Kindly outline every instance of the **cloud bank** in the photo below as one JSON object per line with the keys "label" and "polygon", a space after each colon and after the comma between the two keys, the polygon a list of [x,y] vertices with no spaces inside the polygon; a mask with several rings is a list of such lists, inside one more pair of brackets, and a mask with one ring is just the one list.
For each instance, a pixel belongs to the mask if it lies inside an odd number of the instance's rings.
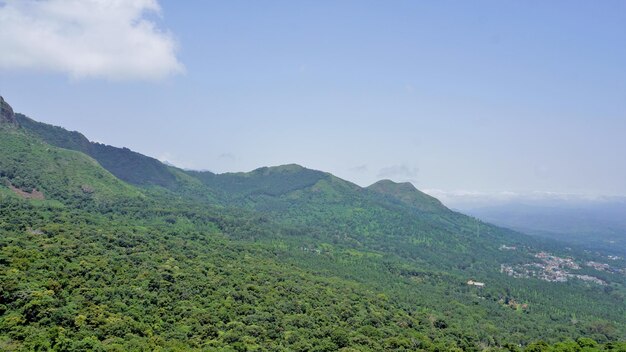
{"label": "cloud bank", "polygon": [[112,80],[155,80],[183,72],[184,68],[176,56],[176,43],[171,34],[159,28],[154,20],[146,16],[160,15],[161,9],[157,0],[0,0],[0,42],[2,53],[0,57],[0,70],[34,70],[66,73],[73,78],[102,78]]}
{"label": "cloud bank", "polygon": [[438,199],[448,206],[462,210],[474,209],[489,206],[496,206],[506,204],[516,203],[530,205],[551,206],[569,204],[569,205],[608,202],[615,202],[626,203],[626,197],[612,196],[606,196],[590,194],[576,194],[538,191],[521,193],[507,191],[497,192],[456,191],[448,191],[436,189],[424,189],[422,191]]}

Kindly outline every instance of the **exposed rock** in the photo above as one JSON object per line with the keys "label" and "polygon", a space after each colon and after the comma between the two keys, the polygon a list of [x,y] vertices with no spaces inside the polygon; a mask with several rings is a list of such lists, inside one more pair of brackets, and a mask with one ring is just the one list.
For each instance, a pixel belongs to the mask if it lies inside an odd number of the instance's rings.
{"label": "exposed rock", "polygon": [[89,194],[94,193],[94,191],[95,191],[93,187],[89,185],[83,185],[82,184],[81,189],[84,193]]}
{"label": "exposed rock", "polygon": [[16,122],[13,110],[11,106],[6,102],[2,96],[0,96],[0,123],[3,123],[16,124]]}

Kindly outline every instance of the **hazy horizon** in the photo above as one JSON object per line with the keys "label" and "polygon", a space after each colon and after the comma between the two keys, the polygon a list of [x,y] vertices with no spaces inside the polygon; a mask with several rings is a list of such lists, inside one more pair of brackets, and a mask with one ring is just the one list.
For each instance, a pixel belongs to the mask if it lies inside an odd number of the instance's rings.
{"label": "hazy horizon", "polygon": [[[0,92],[17,111],[35,119],[83,133],[91,140],[134,150],[184,168],[226,172],[249,171],[259,167],[293,163],[331,173],[365,187],[384,177],[400,182],[409,181],[432,195],[496,197],[503,194],[532,195],[626,196],[626,67],[626,4],[621,1],[528,3],[482,1],[470,3],[400,1],[392,5],[374,2],[308,3],[262,2],[195,3],[182,5],[174,1],[135,0],[104,9],[89,0],[69,12],[66,1],[29,1],[0,3],[0,37],[7,53],[0,60]],[[48,35],[42,36],[36,28],[46,28]]]}

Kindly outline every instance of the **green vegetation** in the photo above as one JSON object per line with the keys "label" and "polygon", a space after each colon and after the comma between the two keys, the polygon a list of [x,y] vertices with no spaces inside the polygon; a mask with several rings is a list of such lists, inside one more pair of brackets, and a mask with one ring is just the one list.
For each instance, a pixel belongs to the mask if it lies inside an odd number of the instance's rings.
{"label": "green vegetation", "polygon": [[157,160],[132,151],[126,148],[118,148],[98,143],[91,142],[84,136],[78,132],[70,132],[60,127],[53,126],[35,121],[21,114],[16,114],[16,119],[21,126],[32,134],[49,144],[58,147],[78,151],[90,156],[96,160],[105,168],[119,179],[135,185],[156,185],[164,187],[176,187],[176,177],[167,166]]}
{"label": "green vegetation", "polygon": [[438,200],[418,190],[410,183],[406,183],[398,184],[390,180],[382,180],[368,187],[368,189],[378,193],[389,197],[393,200],[399,201],[408,206],[418,210],[432,212],[438,212],[445,211],[443,204]]}
{"label": "green vegetation", "polygon": [[2,135],[0,139],[0,178],[4,187],[14,187],[30,194],[34,190],[44,193],[38,198],[45,197],[69,203],[79,206],[85,201],[90,200],[101,202],[140,197],[141,192],[116,178],[106,170],[100,167],[96,161],[81,153],[51,146],[18,130],[0,128]]}
{"label": "green vegetation", "polygon": [[[375,351],[626,351],[626,332],[625,275],[582,268],[580,274],[596,275],[608,284],[604,286],[576,280],[560,283],[510,277],[500,272],[500,264],[530,263],[539,249],[584,260],[599,260],[592,254],[565,249],[557,242],[544,242],[455,213],[410,185],[382,181],[365,189],[331,175],[294,165],[259,169],[249,173],[221,174],[185,171],[163,165],[153,168],[141,163],[153,159],[112,147],[96,147],[79,134],[18,117],[21,127],[0,129],[0,351]],[[484,288],[467,285],[469,279],[486,283]],[[500,250],[503,244],[517,250]]]}

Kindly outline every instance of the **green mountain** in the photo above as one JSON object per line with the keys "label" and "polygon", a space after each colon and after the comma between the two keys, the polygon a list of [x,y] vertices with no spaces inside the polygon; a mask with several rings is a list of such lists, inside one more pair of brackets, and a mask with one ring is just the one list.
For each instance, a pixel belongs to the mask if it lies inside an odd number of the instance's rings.
{"label": "green mountain", "polygon": [[42,200],[48,198],[68,203],[95,202],[115,201],[130,198],[137,198],[142,195],[140,191],[121,181],[99,165],[95,160],[84,154],[77,152],[52,146],[36,138],[19,128],[9,125],[0,125],[0,174],[0,187],[8,188],[23,197]]}
{"label": "green mountain", "polygon": [[[500,252],[497,248],[503,244],[522,245],[529,239],[522,235],[494,227],[448,209],[435,199],[420,192],[411,185],[382,181],[367,188],[363,188],[327,173],[308,169],[296,164],[258,169],[248,173],[220,174],[189,172],[209,188],[221,193],[221,204],[261,213],[269,219],[303,231],[314,229],[303,241],[312,236],[321,241],[358,250],[379,251],[433,267],[451,269],[459,267],[476,267],[485,260],[491,260],[488,265],[499,266]],[[486,251],[492,252],[488,257],[477,255]]]}
{"label": "green mountain", "polygon": [[[220,174],[181,170],[128,150],[89,142],[84,136],[26,118],[4,108],[0,126],[0,351],[50,350],[55,351],[475,351],[563,351],[624,350],[626,337],[626,288],[624,261],[614,260],[609,268],[585,266],[585,262],[606,262],[606,258],[503,229],[450,210],[435,199],[406,184],[385,180],[364,188],[326,173],[294,165],[261,168],[247,173]],[[539,273],[525,277],[519,272],[533,269]],[[537,268],[557,265],[557,273]],[[568,281],[552,280],[548,273]]]}
{"label": "green mountain", "polygon": [[47,143],[56,147],[78,151],[90,156],[96,160],[105,168],[119,179],[134,185],[155,185],[170,188],[175,187],[177,179],[169,167],[157,160],[132,151],[126,148],[118,148],[90,141],[84,136],[78,132],[71,132],[59,127],[35,121],[21,114],[15,114],[17,122],[24,129]]}
{"label": "green mountain", "polygon": [[394,199],[418,210],[425,212],[436,212],[447,211],[440,201],[416,189],[412,184],[407,182],[403,183],[396,183],[390,180],[381,180],[367,187],[368,189]]}
{"label": "green mountain", "polygon": [[205,185],[222,193],[224,201],[229,202],[250,198],[268,196],[277,196],[313,185],[322,179],[329,177],[331,175],[318,171],[307,169],[298,165],[293,164],[274,167],[266,167],[260,168],[248,173],[234,173],[216,174],[209,172],[186,171],[188,174],[202,181]]}

